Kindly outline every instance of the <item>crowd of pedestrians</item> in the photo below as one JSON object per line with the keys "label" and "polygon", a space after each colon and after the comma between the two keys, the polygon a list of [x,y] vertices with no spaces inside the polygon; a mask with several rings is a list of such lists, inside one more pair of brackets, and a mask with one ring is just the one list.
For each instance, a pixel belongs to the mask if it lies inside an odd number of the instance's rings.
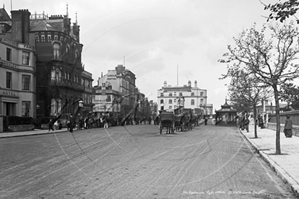
{"label": "crowd of pedestrians", "polygon": [[[140,118],[141,117],[135,118],[131,117],[124,119],[126,118],[121,117],[113,116],[109,114],[105,114],[98,117],[93,116],[79,117],[79,118],[75,120],[71,114],[67,122],[67,129],[72,132],[74,128],[76,129],[80,129],[101,128],[109,128],[114,126],[129,125],[150,124],[152,124],[154,118],[150,117],[146,117]],[[49,131],[50,129],[50,125],[51,121],[49,124]]]}

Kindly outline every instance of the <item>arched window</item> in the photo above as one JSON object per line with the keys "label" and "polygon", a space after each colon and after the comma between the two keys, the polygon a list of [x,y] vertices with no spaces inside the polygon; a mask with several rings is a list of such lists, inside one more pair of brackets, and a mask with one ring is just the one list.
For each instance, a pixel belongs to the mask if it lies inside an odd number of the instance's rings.
{"label": "arched window", "polygon": [[55,59],[59,59],[60,57],[60,44],[56,43],[54,43],[53,46],[53,58]]}
{"label": "arched window", "polygon": [[172,104],[172,99],[170,99],[169,102],[169,104]]}
{"label": "arched window", "polygon": [[160,101],[161,104],[164,104],[164,100],[162,98]]}
{"label": "arched window", "polygon": [[193,98],[191,101],[191,105],[194,105],[195,104],[195,100]]}

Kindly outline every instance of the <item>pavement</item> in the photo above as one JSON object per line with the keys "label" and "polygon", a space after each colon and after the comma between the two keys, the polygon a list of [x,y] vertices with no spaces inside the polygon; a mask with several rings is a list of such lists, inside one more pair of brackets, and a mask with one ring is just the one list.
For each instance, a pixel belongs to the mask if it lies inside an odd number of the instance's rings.
{"label": "pavement", "polygon": [[299,137],[294,136],[290,138],[286,138],[283,132],[280,133],[280,137],[281,155],[275,155],[276,149],[275,140],[276,142],[276,133],[274,130],[257,128],[257,138],[254,137],[254,125],[249,125],[249,132],[246,132],[246,130],[240,131],[260,155],[269,165],[275,172],[291,189],[296,196],[299,197]]}
{"label": "pavement", "polygon": [[[291,189],[298,198],[299,196],[299,137],[294,136],[290,138],[286,138],[283,132],[280,135],[281,151],[282,155],[275,155],[276,149],[275,143],[276,133],[274,130],[257,128],[257,132],[258,138],[254,138],[254,125],[249,125],[249,132],[239,130],[261,156],[269,165],[276,173]],[[26,136],[40,135],[52,133],[60,133],[67,132],[67,128],[62,128],[64,129],[51,131],[47,130],[43,130],[37,129],[33,131],[13,132],[4,133],[0,133],[0,139],[4,138]]]}
{"label": "pavement", "polygon": [[68,131],[67,128],[62,128],[61,130],[57,130],[51,131],[48,130],[36,129],[32,131],[28,131],[14,132],[6,132],[0,133],[0,139],[3,138],[15,137],[26,136],[40,135],[53,133],[57,133],[66,132]]}

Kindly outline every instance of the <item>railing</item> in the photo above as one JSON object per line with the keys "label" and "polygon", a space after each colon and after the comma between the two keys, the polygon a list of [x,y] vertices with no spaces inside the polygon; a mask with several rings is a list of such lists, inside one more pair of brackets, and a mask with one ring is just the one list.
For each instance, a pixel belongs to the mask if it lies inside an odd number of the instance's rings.
{"label": "railing", "polygon": [[81,85],[77,83],[73,82],[72,82],[69,80],[61,78],[51,78],[50,85],[55,86],[64,86],[68,87],[73,88],[84,91],[85,90],[84,86]]}
{"label": "railing", "polygon": [[[295,111],[289,111],[280,113],[280,122],[281,124],[285,124],[286,116],[289,115],[293,123],[293,125],[295,125],[299,126],[299,110]],[[272,123],[276,123],[276,114],[269,114],[268,117],[269,117],[269,121],[267,122]]]}

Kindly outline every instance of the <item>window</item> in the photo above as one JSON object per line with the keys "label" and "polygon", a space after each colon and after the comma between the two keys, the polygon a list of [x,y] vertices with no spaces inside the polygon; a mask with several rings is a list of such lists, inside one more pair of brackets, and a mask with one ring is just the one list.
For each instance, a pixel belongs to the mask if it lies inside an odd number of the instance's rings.
{"label": "window", "polygon": [[162,94],[161,92],[160,96],[164,96],[163,92]]}
{"label": "window", "polygon": [[30,90],[30,75],[22,75],[22,90]]}
{"label": "window", "polygon": [[45,40],[45,35],[41,35],[41,41],[44,42]]}
{"label": "window", "polygon": [[54,40],[58,40],[58,36],[56,34],[54,37]]}
{"label": "window", "polygon": [[172,104],[172,99],[170,99],[169,102],[169,104]]}
{"label": "window", "polygon": [[53,46],[53,55],[54,59],[59,59],[60,57],[60,45],[58,43],[54,43]]}
{"label": "window", "polygon": [[174,96],[176,96],[176,92],[174,92]]}
{"label": "window", "polygon": [[169,109],[172,109],[172,106],[169,106]]}
{"label": "window", "polygon": [[172,95],[172,93],[169,93],[170,98]]}
{"label": "window", "polygon": [[6,72],[6,88],[7,88],[11,89],[12,87],[12,73],[10,72]]}
{"label": "window", "polygon": [[195,105],[195,100],[193,98],[191,101],[191,105]]}
{"label": "window", "polygon": [[164,100],[162,98],[160,101],[161,104],[164,104]]}
{"label": "window", "polygon": [[193,93],[192,91],[191,96],[194,96],[194,92]]}
{"label": "window", "polygon": [[24,52],[23,50],[22,55],[22,64],[25,65],[29,65],[29,63],[30,53],[28,52]]}
{"label": "window", "polygon": [[30,107],[31,102],[29,101],[22,101],[22,116],[29,117]]}
{"label": "window", "polygon": [[36,35],[35,37],[36,41],[39,41],[39,35]]}
{"label": "window", "polygon": [[48,41],[51,41],[51,35],[48,35]]}
{"label": "window", "polygon": [[8,48],[6,50],[6,59],[7,61],[11,61],[11,50],[12,49]]}
{"label": "window", "polygon": [[180,91],[179,96],[182,96],[182,93]]}
{"label": "window", "polygon": [[203,92],[200,92],[200,96],[203,96]]}
{"label": "window", "polygon": [[200,99],[200,104],[203,104],[203,99]]}
{"label": "window", "polygon": [[174,103],[176,103],[176,99],[174,99]]}

